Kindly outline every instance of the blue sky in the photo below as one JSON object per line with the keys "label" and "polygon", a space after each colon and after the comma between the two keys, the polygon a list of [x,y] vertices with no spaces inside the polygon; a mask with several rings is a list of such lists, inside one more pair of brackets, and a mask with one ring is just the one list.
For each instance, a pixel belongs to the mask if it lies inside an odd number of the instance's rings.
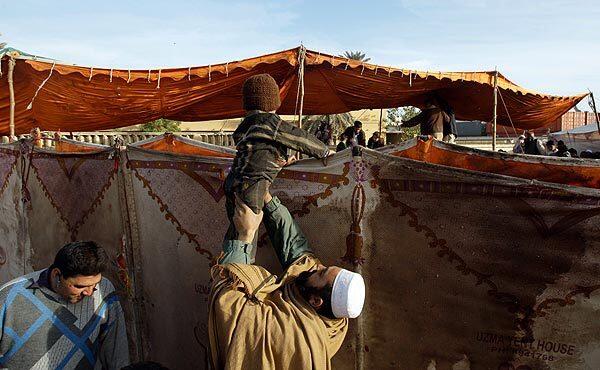
{"label": "blue sky", "polygon": [[0,0],[0,40],[24,51],[78,64],[117,68],[137,68],[182,67],[211,64],[244,58],[295,47],[302,41],[307,48],[337,55],[346,50],[363,50],[375,64],[426,70],[493,70],[495,66],[510,79],[524,87],[551,94],[568,95],[586,91],[588,87],[600,97],[600,42],[596,39],[600,33],[600,2],[589,1],[531,0],[509,1],[466,0],[335,1],[178,1],[112,1],[92,2],[63,0],[54,2],[23,0],[16,1]]}

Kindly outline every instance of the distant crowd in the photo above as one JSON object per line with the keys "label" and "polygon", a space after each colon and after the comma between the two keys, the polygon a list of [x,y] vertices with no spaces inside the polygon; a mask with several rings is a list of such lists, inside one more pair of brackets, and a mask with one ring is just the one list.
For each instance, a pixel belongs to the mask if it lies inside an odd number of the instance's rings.
{"label": "distant crowd", "polygon": [[519,136],[513,148],[513,153],[534,155],[538,155],[562,157],[583,158],[587,158],[600,159],[600,152],[594,152],[591,150],[585,150],[580,153],[574,148],[570,148],[561,140],[555,141],[551,139],[546,141],[536,138],[533,132],[526,131],[524,134]]}

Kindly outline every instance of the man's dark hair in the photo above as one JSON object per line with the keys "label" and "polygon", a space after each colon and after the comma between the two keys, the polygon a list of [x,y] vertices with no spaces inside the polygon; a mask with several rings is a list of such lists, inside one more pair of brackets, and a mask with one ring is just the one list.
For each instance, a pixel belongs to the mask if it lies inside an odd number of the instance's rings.
{"label": "man's dark hair", "polygon": [[548,140],[546,144],[548,147],[553,146],[555,144],[553,140]]}
{"label": "man's dark hair", "polygon": [[108,264],[108,257],[105,251],[93,241],[78,241],[64,245],[57,253],[53,264],[51,265],[50,270],[54,268],[58,268],[64,278],[67,278],[79,275],[84,276],[94,276],[104,272]]}
{"label": "man's dark hair", "polygon": [[140,362],[132,364],[122,368],[121,370],[170,370],[159,363],[151,361],[146,361],[144,362]]}
{"label": "man's dark hair", "polygon": [[347,127],[344,132],[343,135],[345,138],[349,139],[353,139],[354,137],[354,129],[351,127]]}
{"label": "man's dark hair", "polygon": [[326,317],[332,319],[336,318],[333,313],[331,304],[332,286],[328,284],[322,288],[318,288],[312,287],[307,284],[308,277],[317,271],[306,271],[301,273],[295,281],[303,298],[308,302],[312,294],[321,298],[323,302],[320,308],[316,310],[318,314]]}
{"label": "man's dark hair", "polygon": [[354,127],[362,128],[362,122],[357,120],[357,121],[354,122]]}

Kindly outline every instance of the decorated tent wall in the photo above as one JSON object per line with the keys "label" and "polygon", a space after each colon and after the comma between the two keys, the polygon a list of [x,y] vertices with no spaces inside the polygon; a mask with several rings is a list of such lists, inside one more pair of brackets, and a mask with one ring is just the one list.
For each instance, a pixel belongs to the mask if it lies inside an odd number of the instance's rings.
{"label": "decorated tent wall", "polygon": [[[271,189],[289,208],[324,264],[336,264],[363,272],[367,286],[367,302],[361,319],[351,321],[351,329],[339,353],[333,358],[334,368],[393,369],[488,369],[517,368],[522,365],[534,369],[586,369],[600,366],[595,350],[600,339],[600,331],[594,315],[600,299],[597,257],[600,252],[600,190],[590,188],[556,185],[429,164],[365,149],[362,157],[352,157],[350,151],[339,152],[324,166],[321,161],[304,160],[284,170]],[[145,358],[159,361],[171,368],[206,368],[208,273],[210,260],[219,253],[221,239],[226,227],[222,183],[232,159],[219,157],[176,153],[178,138],[167,137],[131,147],[121,153],[119,170],[99,203],[81,223],[64,221],[59,214],[68,214],[67,220],[77,220],[81,212],[65,212],[73,203],[65,199],[63,192],[76,191],[80,199],[91,199],[99,185],[85,185],[86,191],[72,189],[78,171],[100,180],[114,168],[115,160],[108,152],[51,154],[35,150],[31,163],[46,169],[39,180],[33,171],[27,184],[32,199],[18,212],[31,245],[26,270],[41,267],[59,244],[74,238],[97,238],[115,256],[125,233],[126,268],[131,279],[130,298],[136,300],[136,311],[128,311],[131,342],[141,347]],[[282,271],[262,231],[256,261],[278,275]],[[1,207],[20,203],[20,173],[18,166],[0,199]],[[0,269],[4,275],[7,266],[18,266],[19,255],[9,255],[17,262],[7,261]],[[210,151],[219,149],[188,140],[186,144]],[[7,230],[15,221],[0,219],[0,230]],[[114,269],[109,276],[123,289]],[[63,199],[57,210],[50,199]],[[46,212],[44,225],[36,212]],[[45,174],[54,173],[53,182],[48,182]],[[35,233],[48,237],[44,245]],[[68,226],[80,224],[76,231]]]}
{"label": "decorated tent wall", "polygon": [[[434,92],[449,102],[459,119],[488,121],[492,119],[495,72],[453,72],[419,71],[368,64],[300,48],[293,49],[243,60],[198,67],[139,70],[131,70],[74,66],[42,58],[19,54],[13,50],[0,59],[0,133],[7,135],[10,131],[10,107],[8,69],[11,55],[16,55],[14,74],[15,112],[15,134],[28,133],[33,126],[50,131],[84,131],[115,128],[143,123],[162,117],[181,121],[196,121],[241,117],[244,113],[241,103],[241,87],[244,80],[254,74],[269,73],[276,79],[281,89],[282,104],[278,114],[296,114],[299,110],[298,99],[303,101],[303,114],[330,114],[368,108],[386,108],[410,105],[422,106],[427,94]],[[498,73],[497,83],[499,90],[498,123],[511,126],[511,120],[517,128],[537,128],[553,122],[581,100],[585,95],[562,97],[543,94],[524,89]],[[298,86],[300,65],[304,66],[304,97],[300,98]]]}
{"label": "decorated tent wall", "polygon": [[[49,267],[58,249],[67,242],[79,240],[94,240],[105,248],[110,259],[107,275],[117,290],[127,316],[132,354],[137,357],[138,349],[136,335],[136,316],[132,306],[133,290],[133,279],[129,269],[130,255],[128,238],[118,186],[119,160],[118,152],[107,146],[88,153],[58,153],[33,147],[27,141],[0,147],[0,176],[4,176],[11,163],[15,163],[0,195],[0,207],[3,216],[0,220],[1,250],[3,262],[0,266],[0,275],[2,284],[23,274]],[[8,156],[10,151],[15,157]]]}
{"label": "decorated tent wall", "polygon": [[13,145],[2,145],[0,148],[0,212],[1,216],[0,221],[0,282],[3,283],[21,275],[28,270],[29,248],[28,240],[23,237],[24,223],[22,215],[23,211],[21,200],[21,180],[19,162],[19,149]]}
{"label": "decorated tent wall", "polygon": [[421,136],[396,145],[392,145],[379,149],[380,152],[411,159],[447,166],[466,169],[486,173],[492,173],[540,181],[600,189],[600,161],[585,159],[526,155],[485,151],[447,143]]}

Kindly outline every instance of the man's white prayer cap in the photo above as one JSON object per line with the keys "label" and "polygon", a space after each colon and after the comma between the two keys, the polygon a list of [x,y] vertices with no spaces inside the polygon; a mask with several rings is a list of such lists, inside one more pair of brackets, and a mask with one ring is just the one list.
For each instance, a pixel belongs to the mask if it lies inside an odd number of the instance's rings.
{"label": "man's white prayer cap", "polygon": [[365,296],[365,286],[364,281],[361,275],[342,268],[334,280],[331,297],[331,301],[332,311],[335,317],[340,318],[355,318],[359,316],[363,307]]}

